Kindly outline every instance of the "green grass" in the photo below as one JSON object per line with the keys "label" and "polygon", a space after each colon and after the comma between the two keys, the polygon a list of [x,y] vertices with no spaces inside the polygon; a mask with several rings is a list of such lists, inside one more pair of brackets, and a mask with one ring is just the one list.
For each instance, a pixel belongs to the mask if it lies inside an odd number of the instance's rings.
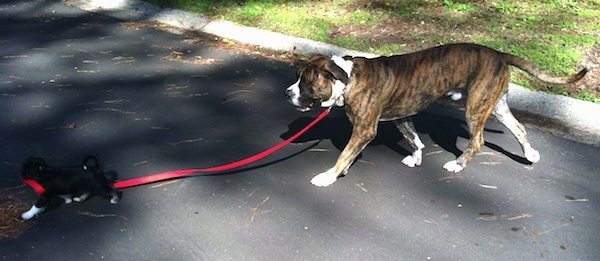
{"label": "green grass", "polygon": [[[224,19],[240,24],[312,39],[337,45],[347,48],[384,55],[414,51],[442,43],[459,42],[475,42],[523,57],[550,74],[565,75],[574,73],[584,58],[583,52],[594,46],[600,46],[600,0],[575,1],[569,0],[520,1],[508,0],[480,1],[456,0],[380,0],[376,1],[358,0],[278,0],[272,1],[260,0],[237,1],[233,0],[147,0],[155,4],[182,9],[219,19]],[[521,75],[512,78],[519,84],[544,89]],[[332,33],[343,28],[354,28],[357,33],[336,34]],[[575,95],[564,91],[559,93],[585,98],[597,95],[583,92]]]}

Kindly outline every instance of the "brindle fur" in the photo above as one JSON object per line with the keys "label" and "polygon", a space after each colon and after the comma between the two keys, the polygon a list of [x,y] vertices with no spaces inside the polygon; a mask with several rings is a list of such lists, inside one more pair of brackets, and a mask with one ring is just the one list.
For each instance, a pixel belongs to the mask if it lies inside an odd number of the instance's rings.
{"label": "brindle fur", "polygon": [[[479,45],[471,44],[452,44],[437,47],[409,54],[369,59],[360,57],[343,57],[354,63],[350,78],[345,78],[345,73],[330,58],[323,56],[314,56],[300,72],[300,94],[301,100],[307,107],[318,106],[320,102],[330,98],[332,85],[335,80],[339,80],[347,84],[344,100],[346,113],[353,127],[351,138],[339,157],[334,167],[327,172],[337,177],[345,174],[350,165],[358,155],[376,135],[378,123],[381,119],[393,120],[413,150],[420,149],[415,141],[416,133],[409,117],[426,108],[432,103],[446,95],[450,90],[463,89],[467,97],[465,104],[466,120],[471,137],[468,147],[455,161],[460,171],[483,145],[483,130],[488,117],[492,113],[513,132],[522,146],[529,146],[524,127],[511,114],[506,103],[506,94],[510,78],[509,65],[515,66],[545,82],[553,84],[562,84],[577,81],[585,75],[588,70],[584,69],[577,74],[567,77],[554,77],[543,74],[532,65],[521,58]],[[537,161],[539,154],[532,149],[535,154],[530,161]]]}

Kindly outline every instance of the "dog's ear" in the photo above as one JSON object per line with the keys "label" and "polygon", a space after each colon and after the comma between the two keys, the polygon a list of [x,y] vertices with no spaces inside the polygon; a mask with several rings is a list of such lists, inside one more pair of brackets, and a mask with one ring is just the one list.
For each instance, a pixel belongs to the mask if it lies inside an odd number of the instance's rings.
{"label": "dog's ear", "polygon": [[349,78],[346,72],[340,67],[330,58],[323,55],[318,54],[313,56],[307,61],[307,65],[315,65],[319,70],[324,71],[332,76],[334,79],[342,81],[344,84],[348,84]]}
{"label": "dog's ear", "polygon": [[333,75],[334,78],[341,81],[342,83],[347,84],[348,84],[349,80],[349,78],[346,72],[333,61],[334,60],[329,59],[329,61],[325,64],[324,69]]}
{"label": "dog's ear", "polygon": [[306,63],[309,64],[309,63],[313,63],[318,60],[321,59],[329,59],[325,56],[320,54],[314,54],[316,55],[312,55]]}
{"label": "dog's ear", "polygon": [[300,59],[295,63],[296,67],[300,68],[301,69],[311,65],[319,66],[322,62],[318,60],[324,59],[322,60],[327,60],[328,58],[323,55],[319,54],[316,54],[311,56],[307,59]]}

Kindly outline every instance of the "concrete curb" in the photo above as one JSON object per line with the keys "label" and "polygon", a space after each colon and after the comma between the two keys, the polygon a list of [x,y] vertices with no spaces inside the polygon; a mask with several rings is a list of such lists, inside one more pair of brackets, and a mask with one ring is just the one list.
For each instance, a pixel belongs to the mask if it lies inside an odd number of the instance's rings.
{"label": "concrete curb", "polygon": [[[239,26],[227,21],[211,21],[207,18],[183,11],[169,8],[160,8],[152,4],[137,0],[61,0],[64,4],[82,9],[91,12],[99,13],[127,21],[146,21],[157,22],[184,29],[200,31],[247,44],[256,45],[275,50],[307,54],[319,53],[327,55],[347,55],[373,57],[377,55],[346,49],[333,45],[244,26]],[[509,90],[509,104],[518,116],[527,118],[527,122],[538,128],[556,135],[580,142],[600,146],[600,105],[594,103],[582,101],[563,96],[546,94],[542,92],[533,91],[511,83]]]}

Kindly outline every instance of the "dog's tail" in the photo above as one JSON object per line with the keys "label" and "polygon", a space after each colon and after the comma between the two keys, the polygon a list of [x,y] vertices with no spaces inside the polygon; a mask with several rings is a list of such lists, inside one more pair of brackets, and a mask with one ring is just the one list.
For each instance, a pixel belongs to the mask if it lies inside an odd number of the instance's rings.
{"label": "dog's tail", "polygon": [[[86,170],[91,167],[92,167],[97,170],[99,170],[101,169],[99,161],[96,155],[88,155],[84,157],[82,161],[82,166],[84,170]],[[93,166],[88,164],[91,160],[93,164]]]}
{"label": "dog's tail", "polygon": [[581,79],[585,76],[589,69],[587,67],[583,69],[576,74],[569,76],[562,77],[552,76],[546,74],[542,72],[532,64],[521,58],[507,53],[502,53],[502,58],[507,64],[512,65],[524,71],[542,81],[549,84],[563,84],[572,83],[577,81]]}

